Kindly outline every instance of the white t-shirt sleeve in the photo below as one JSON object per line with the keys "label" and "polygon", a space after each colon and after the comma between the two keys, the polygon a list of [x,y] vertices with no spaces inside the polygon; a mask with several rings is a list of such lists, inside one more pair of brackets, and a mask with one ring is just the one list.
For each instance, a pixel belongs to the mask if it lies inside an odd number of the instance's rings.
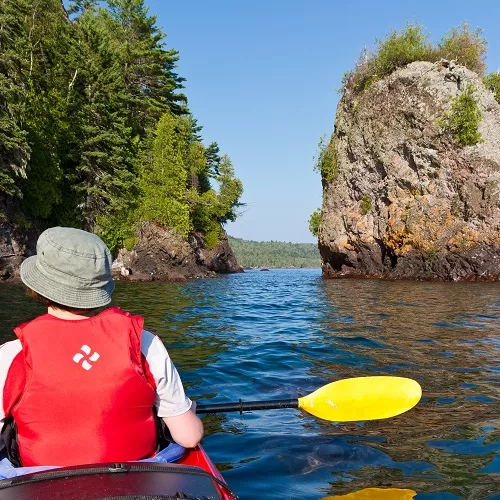
{"label": "white t-shirt sleeve", "polygon": [[[1,399],[0,404],[0,430],[3,428],[4,422],[6,416],[3,401],[4,403],[4,389],[8,373],[13,360],[22,349],[21,341],[15,340],[6,343],[0,346],[0,395]],[[0,436],[0,451],[4,446],[3,440]]]}
{"label": "white t-shirt sleeve", "polygon": [[162,342],[157,336],[148,331],[144,330],[142,334],[141,345],[141,352],[145,357],[152,375],[155,381],[156,387],[155,405],[159,417],[169,417],[181,415],[189,410],[192,406],[192,402],[185,394],[181,379]]}

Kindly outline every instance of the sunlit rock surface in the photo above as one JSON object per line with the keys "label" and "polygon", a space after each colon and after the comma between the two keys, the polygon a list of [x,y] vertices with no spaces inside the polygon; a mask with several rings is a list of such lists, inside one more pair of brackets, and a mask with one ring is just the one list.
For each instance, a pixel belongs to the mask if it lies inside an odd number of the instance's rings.
{"label": "sunlit rock surface", "polygon": [[[319,247],[323,262],[323,275],[327,277],[351,276],[459,280],[498,280],[500,276],[500,105],[478,75],[463,67],[441,61],[437,63],[416,62],[371,85],[369,89],[357,96],[347,91],[338,106],[333,137],[337,163],[335,178],[324,183],[323,215],[319,238]],[[482,113],[480,131],[484,141],[474,146],[460,147],[449,134],[445,133],[439,122],[450,107],[452,98],[460,94],[470,81],[477,89],[475,95]]]}

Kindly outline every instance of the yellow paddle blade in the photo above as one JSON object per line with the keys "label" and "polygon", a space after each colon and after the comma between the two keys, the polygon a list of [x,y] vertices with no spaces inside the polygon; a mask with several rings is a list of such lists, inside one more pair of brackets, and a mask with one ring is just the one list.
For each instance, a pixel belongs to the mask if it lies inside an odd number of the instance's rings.
{"label": "yellow paddle blade", "polygon": [[380,488],[367,488],[362,490],[344,495],[336,495],[322,498],[322,500],[333,500],[337,499],[350,500],[411,500],[416,496],[416,492],[412,490],[408,489]]}
{"label": "yellow paddle blade", "polygon": [[313,415],[326,420],[339,422],[372,420],[392,417],[407,411],[416,405],[420,399],[422,393],[420,385],[416,381],[407,378],[387,376],[375,376],[344,379],[328,384],[308,395],[298,399],[298,407]]}

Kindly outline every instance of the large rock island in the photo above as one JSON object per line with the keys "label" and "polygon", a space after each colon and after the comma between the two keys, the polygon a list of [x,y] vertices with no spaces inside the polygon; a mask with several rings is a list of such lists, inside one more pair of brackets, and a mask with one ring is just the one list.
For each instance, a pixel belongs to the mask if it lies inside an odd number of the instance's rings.
{"label": "large rock island", "polygon": [[[500,278],[500,107],[491,88],[487,88],[478,74],[451,62],[442,60],[437,62],[414,62],[373,83],[363,92],[350,91],[348,86],[338,106],[334,132],[329,145],[330,171],[323,175],[324,192],[319,243],[323,264],[323,275],[327,277],[351,276],[459,280],[496,280]],[[476,145],[462,146],[446,128],[445,123],[455,98],[468,90],[472,90],[478,107],[480,139]]]}

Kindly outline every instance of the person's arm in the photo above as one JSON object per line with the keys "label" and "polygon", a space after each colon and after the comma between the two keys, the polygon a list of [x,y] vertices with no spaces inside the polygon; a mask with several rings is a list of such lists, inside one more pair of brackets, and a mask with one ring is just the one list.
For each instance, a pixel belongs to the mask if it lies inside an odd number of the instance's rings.
{"label": "person's arm", "polygon": [[175,442],[186,448],[193,448],[199,444],[203,436],[204,432],[203,423],[195,413],[196,406],[194,402],[190,410],[180,415],[171,417],[163,417],[163,420],[167,426]]}
{"label": "person's arm", "polygon": [[149,370],[154,379],[156,387],[156,393],[155,404],[158,416],[163,419],[169,430],[174,441],[180,445],[187,448],[195,447],[201,440],[203,436],[203,424],[195,413],[196,404],[189,399],[185,394],[181,379],[162,342],[158,337],[147,331],[143,331],[141,346],[141,350],[146,359]]}

